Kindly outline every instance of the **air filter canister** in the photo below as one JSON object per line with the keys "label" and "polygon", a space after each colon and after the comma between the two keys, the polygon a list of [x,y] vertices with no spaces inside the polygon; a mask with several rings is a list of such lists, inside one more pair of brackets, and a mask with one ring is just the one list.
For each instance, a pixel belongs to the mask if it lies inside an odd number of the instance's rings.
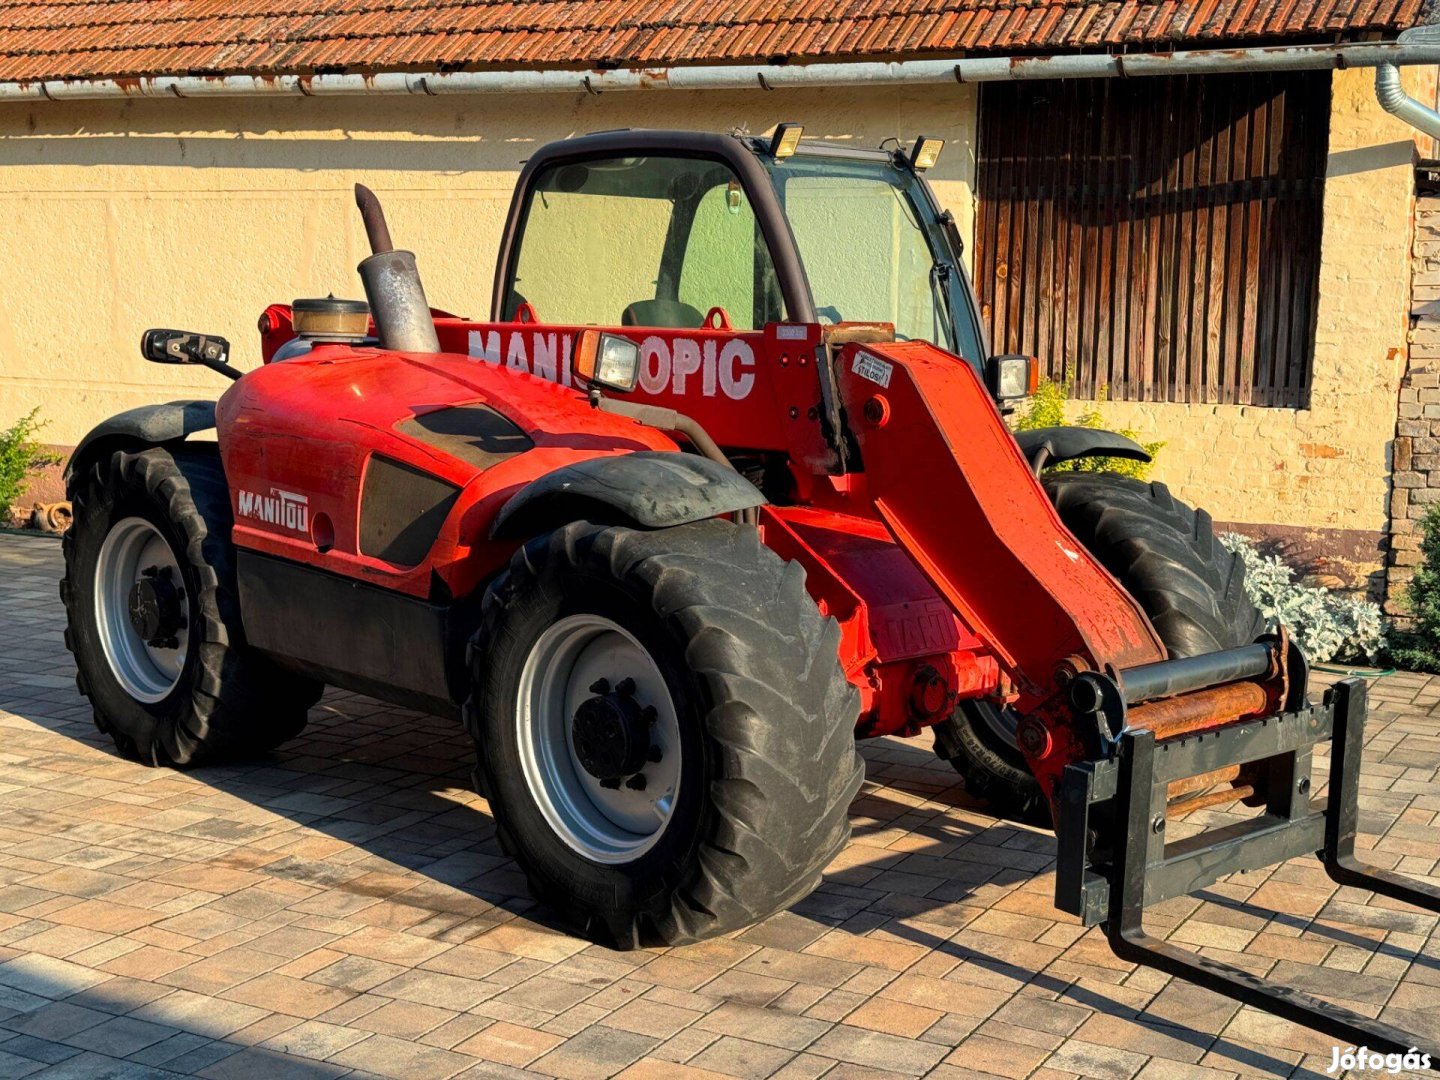
{"label": "air filter canister", "polygon": [[369,322],[369,307],[366,301],[339,299],[331,295],[324,298],[307,298],[294,300],[291,305],[293,327],[298,336],[315,341],[349,342],[367,337]]}

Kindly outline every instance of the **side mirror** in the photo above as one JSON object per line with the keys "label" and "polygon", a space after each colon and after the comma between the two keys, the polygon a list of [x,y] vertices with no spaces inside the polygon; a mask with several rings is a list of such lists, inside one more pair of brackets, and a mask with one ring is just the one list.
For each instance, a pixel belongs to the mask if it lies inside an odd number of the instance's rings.
{"label": "side mirror", "polygon": [[1018,401],[1037,392],[1039,378],[1039,364],[1036,358],[1018,354],[993,355],[987,362],[985,370],[987,386],[1003,413],[1012,411]]}
{"label": "side mirror", "polygon": [[238,379],[242,373],[228,365],[229,343],[225,338],[192,332],[153,328],[145,331],[141,344],[142,357],[151,362],[171,364],[199,364],[233,379]]}
{"label": "side mirror", "polygon": [[633,392],[638,380],[640,353],[638,345],[626,338],[593,330],[585,330],[580,333],[572,353],[572,372],[576,380],[590,387],[608,389],[623,393]]}

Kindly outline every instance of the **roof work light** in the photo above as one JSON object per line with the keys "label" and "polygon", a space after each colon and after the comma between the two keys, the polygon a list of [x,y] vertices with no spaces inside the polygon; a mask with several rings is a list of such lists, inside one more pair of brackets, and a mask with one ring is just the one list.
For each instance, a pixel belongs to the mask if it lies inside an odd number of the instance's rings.
{"label": "roof work light", "polygon": [[944,140],[938,137],[922,135],[915,140],[910,153],[909,162],[912,168],[917,171],[924,171],[934,166],[937,162],[944,145]]}
{"label": "roof work light", "polygon": [[788,123],[778,125],[772,137],[770,148],[771,156],[777,160],[782,160],[794,155],[803,134],[803,125]]}

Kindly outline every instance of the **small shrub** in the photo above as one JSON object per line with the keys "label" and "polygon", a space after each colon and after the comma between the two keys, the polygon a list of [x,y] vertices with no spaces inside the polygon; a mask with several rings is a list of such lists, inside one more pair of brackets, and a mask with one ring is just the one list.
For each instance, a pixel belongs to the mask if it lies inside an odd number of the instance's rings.
{"label": "small shrub", "polygon": [[[1014,427],[1017,432],[1071,424],[1065,415],[1072,382],[1068,377],[1060,384],[1046,377],[1041,378],[1036,392],[1016,415]],[[1147,478],[1154,464],[1126,458],[1102,457],[1087,457],[1045,467],[1056,471],[1111,472],[1142,480]],[[1093,429],[1108,429],[1098,409],[1092,404],[1078,416],[1072,425]],[[1164,445],[1163,441],[1140,443],[1153,459]],[[1136,431],[1125,429],[1116,433],[1139,442]],[[1104,401],[1105,395],[1103,388],[1099,399]]]}
{"label": "small shrub", "polygon": [[1440,672],[1440,505],[1432,505],[1420,524],[1422,563],[1416,569],[1408,588],[1407,597],[1415,622],[1412,630],[1394,635],[1390,655],[1396,666],[1415,671]]}
{"label": "small shrub", "polygon": [[1342,596],[1323,588],[1307,586],[1296,581],[1294,571],[1277,557],[1261,554],[1252,541],[1238,534],[1225,532],[1218,539],[1226,549],[1238,553],[1245,568],[1245,583],[1248,596],[1273,627],[1282,623],[1311,662],[1373,662],[1385,650],[1384,625],[1380,608],[1375,604]]}
{"label": "small shrub", "polygon": [[30,475],[46,465],[57,464],[61,459],[56,455],[47,451],[33,440],[32,436],[45,425],[37,420],[38,408],[15,422],[10,428],[0,431],[0,524],[8,523],[13,504],[18,500],[27,485]]}

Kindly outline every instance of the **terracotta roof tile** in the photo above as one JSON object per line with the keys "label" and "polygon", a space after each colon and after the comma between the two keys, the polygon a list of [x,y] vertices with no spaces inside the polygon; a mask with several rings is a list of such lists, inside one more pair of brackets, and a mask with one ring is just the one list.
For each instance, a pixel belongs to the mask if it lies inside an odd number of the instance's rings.
{"label": "terracotta roof tile", "polygon": [[685,65],[703,63],[845,60],[1113,48],[1195,46],[1221,42],[1318,41],[1373,32],[1391,34],[1419,21],[1426,0],[732,0],[444,0],[73,0],[58,3],[0,0],[0,81],[197,74],[283,74],[340,71]]}

